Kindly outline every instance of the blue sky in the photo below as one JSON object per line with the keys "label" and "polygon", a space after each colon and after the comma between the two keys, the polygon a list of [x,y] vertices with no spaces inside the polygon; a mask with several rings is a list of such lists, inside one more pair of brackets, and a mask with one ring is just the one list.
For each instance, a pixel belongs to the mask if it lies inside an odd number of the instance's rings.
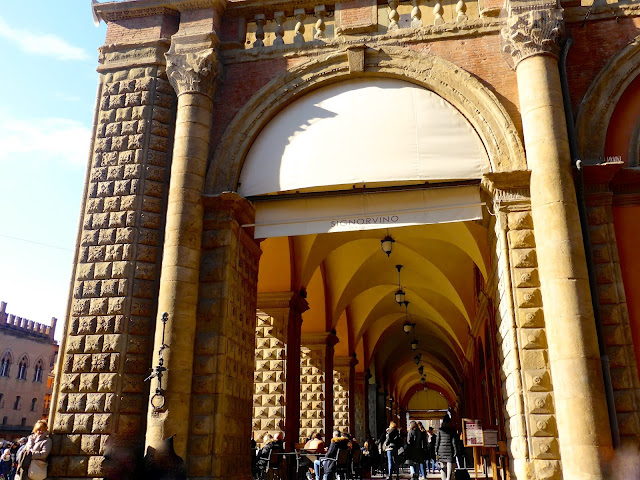
{"label": "blue sky", "polygon": [[98,29],[93,25],[89,0],[72,0],[61,2],[30,0],[21,2],[3,2],[0,11],[0,167],[0,300],[8,303],[7,312],[48,324],[52,315],[59,319],[56,337],[60,337],[66,311],[73,253],[76,237],[97,85],[97,49],[104,41],[106,27],[103,22]]}

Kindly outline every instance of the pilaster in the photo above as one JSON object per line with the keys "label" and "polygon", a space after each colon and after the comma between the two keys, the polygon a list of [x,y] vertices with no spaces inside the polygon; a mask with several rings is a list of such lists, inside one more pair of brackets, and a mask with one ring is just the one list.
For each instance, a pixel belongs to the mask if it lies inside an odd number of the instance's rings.
{"label": "pilaster", "polygon": [[333,431],[333,363],[334,345],[339,341],[334,333],[311,333],[302,335],[300,363],[301,367],[300,384],[300,428],[299,437],[301,442],[308,438],[314,431],[322,433],[323,437]]}
{"label": "pilaster", "polygon": [[591,185],[586,196],[591,248],[597,283],[598,306],[603,329],[602,334],[605,345],[605,351],[608,357],[614,395],[617,421],[622,447],[629,445],[637,446],[640,441],[640,392],[634,347],[632,337],[615,233],[612,208],[613,194],[606,185]]}
{"label": "pilaster", "polygon": [[367,372],[356,372],[354,375],[354,386],[353,395],[354,399],[353,403],[354,407],[352,413],[354,417],[352,432],[362,443],[367,439],[368,424],[368,376]]}
{"label": "pilaster", "polygon": [[88,168],[83,201],[81,230],[75,255],[71,309],[60,348],[61,361],[52,400],[51,427],[53,442],[48,471],[49,478],[94,478],[105,476],[104,446],[107,439],[134,455],[142,453],[149,384],[144,382],[152,362],[151,348],[157,310],[157,299],[174,122],[176,98],[166,76],[164,54],[169,47],[169,37],[177,28],[176,12],[158,9],[148,12],[147,24],[154,27],[145,32],[137,45],[125,44],[117,39],[109,40],[114,30],[127,28],[140,19],[132,16],[127,23],[118,26],[108,22],[107,45],[101,47],[98,71],[100,75],[90,160]]}
{"label": "pilaster", "polygon": [[334,357],[333,380],[334,404],[333,413],[333,417],[334,429],[339,429],[342,433],[351,432],[355,424],[355,399],[354,395],[355,377],[355,367],[358,362],[356,358],[352,357]]}
{"label": "pilaster", "polygon": [[486,290],[494,293],[496,332],[504,408],[504,417],[508,451],[513,460],[510,465],[512,476],[518,479],[562,479],[554,390],[547,339],[547,327],[542,292],[546,285],[541,282],[537,254],[536,233],[532,216],[527,175],[506,174],[491,176],[492,209],[494,213],[491,223],[492,238],[493,270],[488,280]]}
{"label": "pilaster", "polygon": [[298,441],[298,431],[300,419],[300,334],[302,322],[302,313],[308,309],[308,302],[297,293],[291,292],[275,292],[258,294],[258,309],[256,333],[256,370],[254,376],[254,399],[253,432],[256,439],[262,438],[265,433],[283,429],[288,447],[293,448]]}
{"label": "pilaster", "polygon": [[193,379],[189,388],[192,393],[189,426],[189,443],[188,462],[189,478],[205,478],[250,479],[250,458],[241,446],[246,445],[251,433],[255,344],[258,264],[261,252],[251,230],[240,226],[254,221],[254,212],[252,204],[235,193],[224,193],[219,195],[202,197],[205,210],[203,226],[197,325],[193,364]]}

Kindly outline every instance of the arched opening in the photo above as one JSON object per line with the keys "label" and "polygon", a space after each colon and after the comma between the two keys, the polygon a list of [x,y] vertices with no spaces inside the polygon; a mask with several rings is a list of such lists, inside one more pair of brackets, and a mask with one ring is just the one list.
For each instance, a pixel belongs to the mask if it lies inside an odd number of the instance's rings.
{"label": "arched opening", "polygon": [[36,382],[41,382],[43,381],[43,377],[44,363],[42,359],[39,359],[36,363],[35,367],[34,368],[34,377],[33,381]]}
{"label": "arched opening", "polygon": [[[473,127],[458,110],[430,90],[396,79],[366,78],[332,84],[304,96],[272,118],[257,136],[247,154],[237,186],[238,193],[253,201],[256,211],[255,223],[248,225],[262,241],[258,280],[255,381],[253,400],[253,438],[259,441],[265,434],[287,429],[288,442],[303,443],[315,432],[325,435],[334,428],[350,432],[363,441],[371,435],[377,438],[391,419],[404,426],[407,418],[426,422],[426,426],[438,426],[444,412],[450,411],[459,422],[465,398],[482,420],[492,425],[495,415],[488,397],[494,390],[484,355],[469,358],[475,340],[469,331],[483,331],[488,314],[476,297],[484,288],[491,264],[486,214],[483,214],[479,182],[492,168],[485,146]],[[291,389],[299,390],[298,421],[290,426],[291,406],[287,404]],[[467,391],[467,363],[472,362],[476,388]],[[380,105],[385,105],[385,114],[379,124],[371,121]],[[389,254],[383,251],[380,243],[387,237],[394,239]],[[297,338],[291,323],[301,321]],[[300,376],[289,368],[297,362]],[[399,303],[395,296],[400,289],[404,296]],[[304,306],[292,307],[294,299]]]}
{"label": "arched opening", "polygon": [[17,379],[20,380],[26,380],[28,364],[28,357],[25,355],[23,355],[20,360],[18,366],[18,372]]}
{"label": "arched opening", "polygon": [[12,358],[10,352],[6,352],[3,356],[0,365],[0,376],[5,377],[9,377],[10,373],[10,369],[12,362]]}

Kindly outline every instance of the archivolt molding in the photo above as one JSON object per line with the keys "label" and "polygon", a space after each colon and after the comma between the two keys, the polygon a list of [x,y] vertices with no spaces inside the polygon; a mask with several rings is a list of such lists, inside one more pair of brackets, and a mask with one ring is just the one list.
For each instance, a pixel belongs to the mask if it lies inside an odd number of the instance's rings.
{"label": "archivolt molding", "polygon": [[640,73],[640,36],[637,36],[604,66],[589,87],[580,104],[576,121],[576,127],[578,143],[583,161],[590,164],[602,163],[604,157],[604,151],[608,127],[611,117],[620,98],[628,86]]}
{"label": "archivolt molding", "polygon": [[257,135],[278,112],[301,96],[311,91],[335,82],[371,75],[390,77],[408,81],[433,91],[458,109],[472,125],[482,140],[487,151],[493,173],[517,170],[526,170],[526,161],[523,147],[516,128],[505,109],[493,93],[470,74],[454,64],[436,56],[409,51],[405,48],[386,46],[376,50],[367,47],[365,54],[365,67],[363,72],[350,72],[346,50],[322,56],[296,66],[274,79],[257,93],[235,117],[226,130],[214,153],[207,177],[206,192],[211,193],[235,190],[246,155]]}

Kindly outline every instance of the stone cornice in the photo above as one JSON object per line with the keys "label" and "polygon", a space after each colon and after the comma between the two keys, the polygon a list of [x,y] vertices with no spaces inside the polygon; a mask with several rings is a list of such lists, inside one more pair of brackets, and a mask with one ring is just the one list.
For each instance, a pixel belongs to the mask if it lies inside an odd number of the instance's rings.
{"label": "stone cornice", "polygon": [[97,71],[101,73],[106,71],[150,65],[160,65],[164,66],[166,63],[165,54],[170,46],[170,38],[147,42],[122,44],[114,44],[104,45],[99,48],[99,64]]}
{"label": "stone cornice", "polygon": [[267,292],[263,293],[259,293],[258,296],[257,308],[262,309],[283,309],[288,311],[292,309],[300,313],[302,313],[310,308],[308,302],[297,293],[293,292]]}
{"label": "stone cornice", "polygon": [[125,19],[159,15],[179,15],[180,12],[202,9],[215,9],[220,12],[224,11],[226,4],[226,0],[129,0],[121,2],[108,2],[94,5],[94,10],[98,18],[107,22],[113,22]]}
{"label": "stone cornice", "polygon": [[[318,51],[326,52],[346,50],[352,46],[356,47],[364,44],[372,48],[376,48],[384,46],[396,46],[401,47],[411,44],[419,44],[431,41],[455,38],[472,37],[480,35],[498,35],[505,22],[500,18],[487,18],[483,17],[478,19],[470,19],[462,24],[425,25],[416,29],[398,29],[382,33],[374,33],[354,35],[342,35],[325,39],[322,43],[312,42],[307,42],[301,45],[290,43],[282,45],[274,45],[248,49],[237,49],[237,42],[222,43],[221,48],[224,52],[221,59],[226,63],[233,63],[257,61],[272,57],[278,57],[287,56],[294,57],[308,56]],[[231,14],[227,10],[227,15]]]}
{"label": "stone cornice", "polygon": [[334,358],[334,367],[341,367],[350,368],[354,367],[359,363],[357,358],[352,356],[337,356],[335,357]]}
{"label": "stone cornice", "polygon": [[332,346],[338,343],[339,341],[338,337],[334,334],[330,332],[320,332],[318,333],[303,333],[301,336],[301,345],[306,347],[316,345],[327,345]]}
{"label": "stone cornice", "polygon": [[538,5],[534,5],[530,2],[513,0],[509,3],[507,24],[501,31],[503,42],[503,51],[511,56],[515,67],[523,60],[529,57],[537,55],[551,55],[557,58],[559,53],[559,41],[564,31],[563,10],[554,7],[556,2]]}

